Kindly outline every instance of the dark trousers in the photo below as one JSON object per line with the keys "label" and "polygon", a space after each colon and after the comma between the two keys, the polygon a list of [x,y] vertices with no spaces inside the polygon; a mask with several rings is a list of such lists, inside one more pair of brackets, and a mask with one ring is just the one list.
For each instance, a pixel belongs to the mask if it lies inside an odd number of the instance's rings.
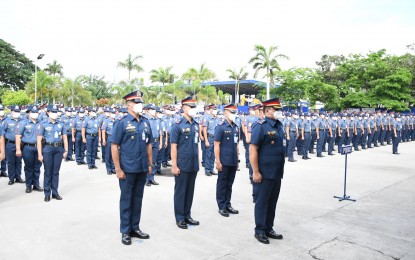
{"label": "dark trousers", "polygon": [[[167,145],[163,150],[164,152],[162,154],[162,162],[163,164],[167,164],[167,162],[171,159],[170,156],[171,145],[170,144],[170,135],[166,135],[167,141]],[[164,145],[162,146],[164,147]]]}
{"label": "dark trousers", "polygon": [[392,134],[393,148],[393,153],[399,152],[398,151],[398,146],[401,140],[401,131],[396,130],[398,131],[396,131],[397,136],[396,137],[393,135]]}
{"label": "dark trousers", "polygon": [[296,133],[295,131],[291,131],[289,132],[290,140],[286,140],[288,141],[288,150],[287,155],[289,159],[294,159],[294,151],[296,143]]}
{"label": "dark trousers", "polygon": [[40,169],[42,164],[38,159],[38,152],[36,147],[32,146],[27,146],[27,145],[23,147],[22,153],[24,164],[25,180],[27,189],[28,188],[32,188],[33,185],[40,186],[39,177],[40,179]]}
{"label": "dark trousers", "polygon": [[276,207],[280,191],[281,183],[281,179],[269,180],[271,179],[262,179],[261,183],[254,183],[254,187],[256,195],[255,210],[254,209],[255,221],[255,234],[261,234],[269,232],[273,229]]}
{"label": "dark trousers", "polygon": [[314,152],[314,146],[317,139],[317,135],[316,130],[312,130],[311,135],[311,139],[309,148],[309,152],[312,153]]}
{"label": "dark trousers", "polygon": [[174,209],[176,221],[183,221],[188,218],[191,218],[191,209],[193,201],[194,192],[196,176],[197,176],[197,172],[185,172],[181,171],[179,175],[175,176],[174,199]]}
{"label": "dark trousers", "polygon": [[362,148],[365,149],[366,149],[368,135],[368,131],[369,130],[365,129],[363,135],[362,133],[361,140]]}
{"label": "dark trousers", "polygon": [[380,125],[375,132],[374,135],[374,137],[373,142],[375,146],[378,146],[379,139],[380,133]]}
{"label": "dark trousers", "polygon": [[100,144],[101,146],[101,157],[104,162],[105,162],[106,154],[105,156],[106,151],[105,148],[102,143],[102,139]]}
{"label": "dark trousers", "polygon": [[96,158],[98,146],[98,136],[91,136],[90,134],[86,134],[86,138],[87,144],[86,142],[87,158],[87,162],[88,166],[94,166]]}
{"label": "dark trousers", "polygon": [[319,130],[319,139],[317,141],[317,156],[323,155],[322,154],[323,148],[326,136],[326,130]]}
{"label": "dark trousers", "polygon": [[45,196],[50,196],[50,194],[54,195],[58,195],[59,175],[60,168],[63,156],[64,150],[63,146],[57,147],[49,146],[45,146],[42,150],[44,166],[44,192]]}
{"label": "dark trousers", "polygon": [[371,130],[372,131],[368,134],[368,138],[367,143],[368,148],[371,148],[372,146],[373,141],[374,137],[374,128],[370,128]]}
{"label": "dark trousers", "polygon": [[7,170],[7,162],[6,157],[5,159],[1,161],[1,172],[6,172]]}
{"label": "dark trousers", "polygon": [[303,157],[308,157],[308,154],[311,141],[311,134],[310,132],[306,132],[304,133],[303,148],[302,153]]}
{"label": "dark trousers", "polygon": [[342,146],[343,144],[344,146],[347,136],[347,130],[341,130],[341,133],[338,145],[338,151],[340,154],[340,150]]}
{"label": "dark trousers", "polygon": [[362,131],[361,129],[357,129],[357,134],[355,136],[353,144],[355,150],[358,150],[358,146],[360,142],[362,135]]}
{"label": "dark trousers", "polygon": [[5,147],[6,153],[5,157],[6,156],[8,172],[8,176],[10,181],[13,181],[17,179],[21,179],[22,169],[22,157],[17,157],[16,154],[16,145],[13,143],[6,143]]}
{"label": "dark trousers", "polygon": [[386,131],[384,128],[382,131],[381,129],[380,136],[380,144],[383,145],[384,145],[386,136]]}
{"label": "dark trousers", "polygon": [[82,136],[81,132],[76,132],[75,139],[75,151],[76,161],[79,162],[84,162],[85,150],[85,145],[82,140]]}
{"label": "dark trousers", "polygon": [[232,187],[234,182],[237,166],[226,166],[222,165],[222,171],[218,172],[218,175],[216,191],[216,198],[218,206],[218,208],[224,210],[231,206]]}
{"label": "dark trousers", "polygon": [[332,130],[332,135],[327,134],[328,138],[328,154],[333,154],[334,148],[334,146],[336,138],[335,130]]}
{"label": "dark trousers", "polygon": [[209,143],[209,147],[206,147],[206,155],[204,164],[206,173],[213,172],[214,168],[215,157],[214,154],[214,139],[213,135],[211,138],[209,135],[208,139]]}
{"label": "dark trousers", "polygon": [[142,200],[144,192],[144,188],[146,180],[146,173],[126,173],[126,179],[119,179],[119,184],[121,192],[120,199],[120,233],[126,234],[139,229],[139,227],[141,216]]}
{"label": "dark trousers", "polygon": [[[72,134],[70,133],[71,134],[67,134],[68,150],[67,157],[68,159],[72,159],[72,158],[74,151],[73,149],[74,145],[72,141]],[[70,129],[69,132],[71,131]]]}
{"label": "dark trousers", "polygon": [[110,143],[109,137],[105,146],[103,146],[105,151],[105,163],[107,172],[115,172],[115,167],[112,158],[111,145],[111,141]]}
{"label": "dark trousers", "polygon": [[150,175],[147,175],[147,181],[151,181],[154,180],[155,173],[157,172],[157,167],[160,159],[161,162],[161,151],[159,148],[160,144],[159,140],[158,142],[154,142],[153,140],[152,145],[152,159],[153,165],[154,163],[156,167],[152,168],[152,171]]}
{"label": "dark trousers", "polygon": [[303,155],[304,140],[302,140],[302,137],[300,133],[299,139],[298,137],[296,141],[297,154],[299,155]]}

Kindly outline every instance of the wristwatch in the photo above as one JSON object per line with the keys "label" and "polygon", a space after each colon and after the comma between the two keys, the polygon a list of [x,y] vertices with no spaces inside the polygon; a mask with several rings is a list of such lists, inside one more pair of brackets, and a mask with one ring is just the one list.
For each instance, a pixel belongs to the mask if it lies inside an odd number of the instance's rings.
{"label": "wristwatch", "polygon": [[155,164],[153,163],[149,165],[151,166],[149,167],[155,168]]}

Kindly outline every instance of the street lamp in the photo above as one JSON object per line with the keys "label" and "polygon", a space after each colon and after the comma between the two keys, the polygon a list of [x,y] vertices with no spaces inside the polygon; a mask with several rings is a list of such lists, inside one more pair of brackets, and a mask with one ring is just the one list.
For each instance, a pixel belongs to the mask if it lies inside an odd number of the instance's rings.
{"label": "street lamp", "polygon": [[[35,63],[35,100],[34,104],[37,105],[37,66]],[[39,56],[38,54],[37,60],[39,60],[43,58],[44,56],[44,54],[40,54]]]}

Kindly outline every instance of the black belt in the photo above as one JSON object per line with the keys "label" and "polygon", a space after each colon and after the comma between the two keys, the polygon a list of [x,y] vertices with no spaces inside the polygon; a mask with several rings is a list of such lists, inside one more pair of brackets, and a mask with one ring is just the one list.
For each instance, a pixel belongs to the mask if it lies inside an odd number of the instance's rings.
{"label": "black belt", "polygon": [[214,137],[214,135],[208,134],[208,137],[212,137],[210,138]]}
{"label": "black belt", "polygon": [[36,147],[37,145],[35,142],[34,144],[28,143],[23,143],[23,146],[31,146]]}
{"label": "black belt", "polygon": [[76,130],[76,132],[82,132],[82,130]]}
{"label": "black belt", "polygon": [[155,138],[154,137],[153,142],[160,142],[160,138]]}
{"label": "black belt", "polygon": [[49,146],[58,147],[62,146],[64,144],[61,142],[54,142],[50,143],[46,142],[45,145]]}
{"label": "black belt", "polygon": [[8,139],[6,139],[6,143],[13,143],[14,145],[15,141],[12,141]]}
{"label": "black belt", "polygon": [[290,132],[297,132],[294,130],[290,130]]}
{"label": "black belt", "polygon": [[94,134],[90,133],[86,133],[87,135],[95,137],[99,134],[96,133]]}
{"label": "black belt", "polygon": [[303,131],[306,133],[310,133],[310,131]]}
{"label": "black belt", "polygon": [[315,132],[317,130],[314,129],[311,131]]}

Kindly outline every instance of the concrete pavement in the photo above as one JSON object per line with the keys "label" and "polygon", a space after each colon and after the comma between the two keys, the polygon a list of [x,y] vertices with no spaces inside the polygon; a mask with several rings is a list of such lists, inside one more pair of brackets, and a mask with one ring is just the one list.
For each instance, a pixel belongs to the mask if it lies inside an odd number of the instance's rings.
{"label": "concrete pavement", "polygon": [[206,177],[201,170],[197,179],[192,216],[202,224],[184,231],[176,227],[173,211],[173,195],[174,179],[169,173],[164,176],[156,176],[159,186],[146,187],[143,202],[141,229],[150,234],[151,240],[133,239],[132,246],[125,246],[120,243],[118,202],[119,190],[116,176],[107,176],[104,165],[97,161],[98,170],[88,170],[86,166],[78,166],[73,162],[63,162],[59,189],[62,201],[43,202],[43,193],[35,192],[27,195],[23,184],[7,185],[8,178],[0,178],[0,259],[216,259],[411,259],[415,259],[415,142],[399,144],[400,155],[393,155],[391,145],[352,153],[349,158],[348,194],[358,202],[339,202],[332,195],[343,195],[344,156],[338,155],[322,158],[312,156],[312,160],[304,161],[297,156],[298,162],[294,163],[287,162],[276,217],[275,228],[284,235],[283,241],[271,240],[269,245],[259,244],[254,237],[253,206],[247,168],[242,165],[234,183],[233,206],[241,212],[226,219],[219,215],[215,199],[216,176]]}

